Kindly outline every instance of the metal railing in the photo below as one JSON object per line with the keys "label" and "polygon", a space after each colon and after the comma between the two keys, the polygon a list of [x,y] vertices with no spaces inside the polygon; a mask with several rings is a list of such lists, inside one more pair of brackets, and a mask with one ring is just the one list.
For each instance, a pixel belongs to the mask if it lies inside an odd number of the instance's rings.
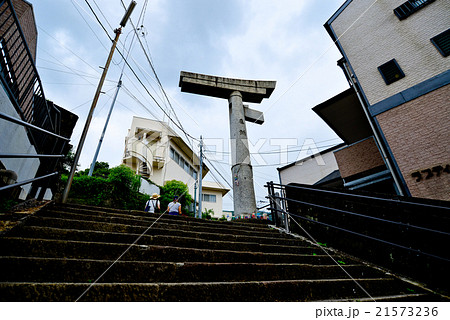
{"label": "metal railing", "polygon": [[36,177],[15,184],[1,187],[0,191],[6,190],[26,184],[38,182],[39,186],[43,184],[42,180],[47,180],[57,174],[55,170],[69,139],[60,135],[61,113],[53,104],[49,106],[43,92],[42,85],[34,61],[11,0],[0,0],[0,78],[2,86],[20,118],[16,118],[4,113],[0,113],[0,118],[4,120],[24,127],[30,142],[38,154],[26,154],[4,153],[0,154],[0,158],[40,158],[40,165]]}
{"label": "metal railing", "polygon": [[450,243],[450,202],[382,195],[365,194],[360,192],[322,188],[297,184],[283,185],[270,182],[266,185],[271,206],[272,219],[278,227],[284,229],[289,233],[304,235],[311,234],[316,240],[343,251],[418,280],[429,283],[438,288],[443,285],[441,280],[449,278],[447,270],[450,266],[450,253],[447,248]]}

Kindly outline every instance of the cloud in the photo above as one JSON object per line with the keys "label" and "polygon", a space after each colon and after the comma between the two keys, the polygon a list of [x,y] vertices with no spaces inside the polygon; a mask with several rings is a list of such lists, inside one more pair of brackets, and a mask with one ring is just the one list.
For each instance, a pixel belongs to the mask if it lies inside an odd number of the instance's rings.
{"label": "cloud", "polygon": [[[237,78],[277,80],[277,86],[272,96],[261,104],[250,107],[264,112],[266,122],[261,126],[248,123],[247,128],[253,146],[261,139],[280,138],[296,138],[300,146],[307,137],[319,142],[337,137],[311,108],[346,89],[348,85],[336,63],[340,56],[323,27],[323,23],[339,8],[344,0],[215,0],[151,0],[148,5],[144,23],[145,36],[142,40],[149,47],[154,65],[176,112],[187,132],[195,137],[229,139],[228,105],[225,100],[183,93],[178,86],[179,75],[181,70]],[[40,69],[47,98],[69,110],[73,109],[80,118],[72,139],[73,144],[77,144],[101,73],[92,70],[104,65],[111,44],[83,1],[76,0],[86,11],[80,10],[82,18],[71,1],[40,0],[33,3],[37,24],[52,35],[56,41],[41,31],[38,46],[38,66],[68,71],[67,66],[86,75],[97,74],[97,78],[82,77],[72,74]],[[164,120],[163,113],[129,70],[125,67],[124,86],[121,90],[100,152],[99,161],[107,161],[112,166],[120,164],[124,146],[124,140],[133,115]],[[81,169],[89,167],[102,131],[113,93],[123,65],[121,57],[116,52],[103,89],[107,94],[101,95],[81,157]],[[139,44],[135,42],[130,63],[146,87],[164,109],[168,107],[152,77],[152,72]],[[124,13],[120,0],[95,0],[103,14],[94,6],[110,35],[114,35],[106,23],[107,19],[113,28],[117,26]],[[254,167],[258,198],[264,197],[263,183],[270,180],[278,181],[276,167]],[[123,53],[132,40],[131,24],[127,24],[118,47]],[[132,18],[136,23],[144,2],[139,1]],[[261,151],[274,150],[274,146],[267,143],[262,146]],[[222,174],[229,179],[229,166],[222,166]],[[273,157],[266,159],[268,163],[279,161]],[[129,96],[128,89],[140,102]],[[84,18],[90,23],[87,27]],[[183,138],[183,133],[176,129]]]}

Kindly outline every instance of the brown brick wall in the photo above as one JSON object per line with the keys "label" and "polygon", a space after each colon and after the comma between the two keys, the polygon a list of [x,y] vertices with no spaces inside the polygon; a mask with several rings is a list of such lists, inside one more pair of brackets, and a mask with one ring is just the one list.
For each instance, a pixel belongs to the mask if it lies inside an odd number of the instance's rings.
{"label": "brown brick wall", "polygon": [[34,60],[36,61],[37,39],[37,33],[34,15],[32,5],[21,0],[12,0],[13,5],[17,15],[23,32],[27,42],[29,48]]}
{"label": "brown brick wall", "polygon": [[450,163],[450,84],[381,114],[376,117],[391,149],[412,196],[450,201],[450,174],[444,172],[439,176],[435,175],[428,179],[424,178],[428,175],[423,173],[423,179],[418,182],[410,175],[415,172],[425,170],[440,165],[444,167]]}
{"label": "brown brick wall", "polygon": [[335,152],[335,155],[342,178],[346,178],[375,168],[384,165],[384,162],[381,156],[373,138],[369,138],[362,141],[340,150]]}

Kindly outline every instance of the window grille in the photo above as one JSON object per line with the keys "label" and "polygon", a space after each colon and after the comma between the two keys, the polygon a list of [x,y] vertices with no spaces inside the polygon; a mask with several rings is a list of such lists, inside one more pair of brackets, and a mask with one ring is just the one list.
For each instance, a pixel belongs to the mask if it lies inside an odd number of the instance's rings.
{"label": "window grille", "polygon": [[378,67],[378,69],[384,80],[387,85],[399,80],[404,77],[405,77],[405,75],[398,64],[394,58],[386,63]]}
{"label": "window grille", "polygon": [[398,7],[394,9],[394,13],[398,18],[399,20],[403,20],[422,8],[423,7],[435,1],[436,0],[408,0],[408,1],[404,3]]}
{"label": "window grille", "polygon": [[431,39],[431,41],[436,47],[441,54],[445,57],[449,56],[450,54],[450,29],[448,29],[448,30],[438,35]]}

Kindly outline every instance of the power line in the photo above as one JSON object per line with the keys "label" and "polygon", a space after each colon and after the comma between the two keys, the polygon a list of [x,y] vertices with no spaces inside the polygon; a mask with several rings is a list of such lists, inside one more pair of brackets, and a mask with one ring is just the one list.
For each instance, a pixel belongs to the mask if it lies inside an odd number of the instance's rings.
{"label": "power line", "polygon": [[[172,119],[168,113],[167,115],[167,112],[153,96],[137,74],[136,73],[129,63],[125,58],[123,54],[119,48],[117,48],[117,51],[121,56],[124,60],[125,63],[133,74],[137,80],[152,99],[155,103],[163,112],[174,124],[177,127],[188,137],[188,140],[190,138],[196,141],[200,140],[187,133],[185,129]],[[95,11],[89,3],[88,0],[85,0],[89,8],[104,31],[108,37],[112,42],[112,39],[101,21]]]}
{"label": "power line", "polygon": [[[187,137],[189,142],[189,137],[182,125],[182,124],[177,115],[167,95],[166,91],[165,91],[159,78],[152,62],[144,47],[144,46],[139,36],[138,35],[138,40],[141,46],[143,52],[154,74],[160,89],[162,92],[168,103],[171,110],[172,110],[175,117],[182,131],[186,136]],[[136,34],[137,36],[137,29],[134,24],[132,20],[130,20]],[[122,5],[125,7],[123,0],[121,0]],[[192,148],[192,143],[191,146]]]}
{"label": "power line", "polygon": [[98,17],[96,13],[93,9],[88,1],[89,0],[85,0],[86,3],[90,9],[96,19],[108,37],[112,42],[113,40],[110,36],[108,32],[104,26],[103,24]]}
{"label": "power line", "polygon": [[[70,74],[80,76],[81,71],[71,68],[71,69],[75,71],[71,72],[57,69],[41,66],[37,66],[39,70],[40,69],[43,69],[56,72]],[[99,77],[92,75],[83,75],[83,77],[88,78],[97,79],[98,81]],[[57,65],[61,65],[42,58],[39,58],[39,60],[45,61],[51,63],[53,63]],[[105,81],[111,82],[115,82],[116,81],[105,79]]]}
{"label": "power line", "polygon": [[[316,145],[318,144],[329,141],[338,139],[340,138],[335,138],[337,139],[326,140],[316,143],[309,144],[305,144],[299,149],[275,150],[262,152],[258,152],[250,153],[250,155],[254,155],[273,154],[292,153],[296,152],[300,152],[304,150],[305,150],[304,146],[317,146],[317,147],[317,149],[334,147],[335,146],[340,145],[338,144],[326,145],[322,146],[318,146]],[[208,150],[207,152],[214,154],[226,155],[230,155],[232,153],[228,151],[214,151]]]}
{"label": "power line", "polygon": [[103,17],[110,28],[111,30],[115,30],[114,29],[111,24],[110,24],[108,20],[103,13],[101,9],[98,5],[95,0],[92,0],[99,11],[100,13]]}
{"label": "power line", "polygon": [[100,72],[81,57],[74,52],[74,51],[67,47],[57,39],[55,38],[49,33],[41,27],[38,28],[45,33],[51,38],[60,44],[61,48],[62,47],[71,53],[93,70],[100,76]]}
{"label": "power line", "polygon": [[94,31],[81,13],[75,5],[75,3],[84,11],[86,12],[76,1],[72,0],[72,3],[75,8],[79,14],[85,22],[85,23],[89,28],[105,50],[108,51],[108,49],[107,48],[99,38],[97,35],[96,31],[95,33]]}

